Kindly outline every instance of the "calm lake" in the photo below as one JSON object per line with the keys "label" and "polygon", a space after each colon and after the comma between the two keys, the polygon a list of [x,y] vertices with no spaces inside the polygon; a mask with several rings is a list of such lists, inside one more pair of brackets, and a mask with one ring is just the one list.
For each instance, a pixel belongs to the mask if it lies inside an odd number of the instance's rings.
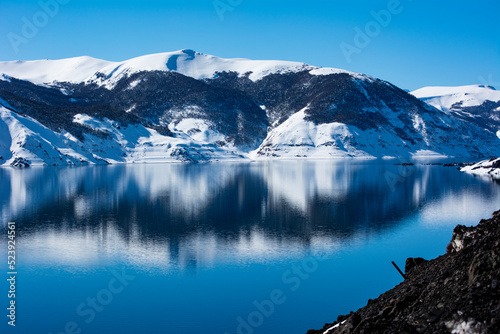
{"label": "calm lake", "polygon": [[[444,253],[456,224],[474,225],[500,207],[500,184],[459,172],[456,168],[431,165],[396,166],[394,161],[343,161],[287,161],[239,163],[92,166],[72,168],[45,167],[24,169],[0,168],[1,265],[1,333],[90,333],[152,334],[156,333],[193,334],[278,333],[301,334],[335,320],[337,316],[364,306],[369,298],[374,298],[402,281],[391,261],[403,268],[406,257],[433,258]],[[16,222],[17,240],[16,329],[7,325],[7,222]]]}

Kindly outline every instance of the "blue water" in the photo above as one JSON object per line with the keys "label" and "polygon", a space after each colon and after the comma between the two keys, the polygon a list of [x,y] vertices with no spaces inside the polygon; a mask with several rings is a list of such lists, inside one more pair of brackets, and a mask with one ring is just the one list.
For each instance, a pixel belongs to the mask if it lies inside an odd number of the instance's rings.
{"label": "blue water", "polygon": [[281,161],[283,162],[106,166],[60,168],[0,169],[1,275],[7,278],[7,221],[17,222],[17,316],[15,329],[7,325],[7,282],[3,279],[0,285],[1,333],[187,333],[257,333],[302,333],[335,320],[337,316],[366,305],[367,299],[375,297],[403,280],[390,263],[394,261],[403,267],[406,258],[412,256],[431,258],[443,254],[455,224],[473,225],[500,208],[500,184],[461,173],[456,168],[429,165],[395,166],[393,161],[318,161]]}

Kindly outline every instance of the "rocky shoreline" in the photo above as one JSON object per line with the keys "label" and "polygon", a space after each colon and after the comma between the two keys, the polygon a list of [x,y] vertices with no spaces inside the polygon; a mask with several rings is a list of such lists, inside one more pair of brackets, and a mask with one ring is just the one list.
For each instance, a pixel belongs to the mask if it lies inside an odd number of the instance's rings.
{"label": "rocky shoreline", "polygon": [[490,158],[492,159],[482,161],[478,163],[467,166],[463,166],[463,167],[459,169],[463,172],[469,173],[475,175],[486,177],[490,178],[494,180],[500,180],[500,158]]}
{"label": "rocky shoreline", "polygon": [[446,254],[429,261],[419,258],[407,258],[405,270],[405,280],[394,288],[386,292],[374,300],[369,300],[367,305],[357,311],[337,318],[336,322],[325,325],[321,330],[309,330],[306,334],[364,333],[500,333],[500,211],[496,211],[491,219],[483,220],[475,227],[469,227],[458,225],[455,229]]}

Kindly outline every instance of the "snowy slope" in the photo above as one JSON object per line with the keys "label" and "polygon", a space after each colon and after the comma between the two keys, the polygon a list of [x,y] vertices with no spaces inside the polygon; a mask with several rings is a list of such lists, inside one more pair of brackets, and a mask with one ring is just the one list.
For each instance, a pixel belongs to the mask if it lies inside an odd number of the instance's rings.
{"label": "snowy slope", "polygon": [[22,116],[11,109],[0,105],[0,165],[12,165],[16,159],[21,159],[32,166],[53,165],[68,165],[122,163],[143,163],[228,160],[239,160],[243,158],[235,151],[228,148],[220,148],[204,141],[198,141],[186,135],[180,138],[174,138],[161,135],[154,130],[146,128],[141,125],[130,125],[124,128],[117,126],[116,122],[108,119],[98,120],[86,115],[75,115],[74,122],[92,128],[96,135],[86,134],[83,143],[69,133],[58,133],[49,129],[32,118]]}
{"label": "snowy slope", "polygon": [[[416,114],[412,116],[415,133],[411,135],[409,131],[405,139],[394,130],[399,128],[400,119],[393,117],[391,126],[374,129],[361,129],[355,126],[336,122],[319,124],[306,120],[305,109],[296,113],[280,125],[270,131],[267,137],[258,149],[250,153],[250,157],[254,159],[274,159],[317,158],[321,159],[330,158],[393,158],[397,157],[418,158],[427,158],[494,155],[500,151],[500,142],[492,136],[481,132],[473,125],[464,123],[446,114]],[[428,132],[427,127],[434,130]]]}
{"label": "snowy slope", "polygon": [[410,93],[432,106],[447,113],[452,113],[462,119],[477,125],[487,131],[494,133],[500,138],[500,92],[491,86],[479,85],[474,85],[470,86],[450,87],[426,87]]}
{"label": "snowy slope", "polygon": [[500,91],[495,90],[494,87],[482,85],[469,85],[471,86],[447,87],[425,87],[411,92],[412,95],[443,111],[448,111],[455,108],[481,106],[485,101],[500,102]]}
{"label": "snowy slope", "polygon": [[190,50],[181,50],[179,51],[147,55],[120,62],[111,62],[88,57],[81,57],[57,60],[16,61],[0,62],[0,73],[12,77],[33,82],[37,84],[59,82],[94,82],[110,88],[122,78],[143,71],[174,71],[195,79],[213,78],[219,72],[235,72],[242,76],[248,74],[250,80],[256,81],[269,74],[290,72],[309,71],[313,75],[326,75],[336,73],[347,73],[354,75],[362,76],[351,72],[338,69],[314,67],[300,62],[266,60],[232,59],[226,59],[200,53]]}
{"label": "snowy slope", "polygon": [[90,57],[85,56],[73,58],[56,60],[15,61],[0,62],[0,73],[12,77],[30,81],[39,84],[58,82],[72,82],[76,83],[85,81],[102,68],[108,66],[113,63],[106,61],[97,59]]}
{"label": "snowy slope", "polygon": [[130,125],[124,128],[119,126],[116,122],[108,119],[99,120],[89,116],[79,114],[74,117],[74,123],[84,124],[98,132],[105,133],[107,138],[85,134],[85,140],[83,144],[85,149],[103,157],[108,163],[152,163],[185,161],[189,162],[215,160],[238,160],[242,158],[236,151],[229,148],[220,148],[201,138],[194,138],[186,134],[175,137],[163,136],[156,131],[140,125]]}
{"label": "snowy slope", "polygon": [[22,158],[31,165],[71,165],[87,163],[103,163],[103,161],[95,157],[87,151],[85,151],[79,143],[61,134],[56,133],[47,128],[35,120],[30,118],[21,116],[14,112],[0,105],[0,164],[10,165],[18,158]]}
{"label": "snowy slope", "polygon": [[335,122],[335,123],[316,125],[312,122],[305,120],[305,114],[303,110],[296,113],[280,125],[270,131],[267,137],[260,147],[255,151],[251,152],[250,155],[253,159],[258,159],[263,157],[282,158],[304,158],[308,157],[317,158],[340,158],[359,157],[374,158],[371,155],[356,148],[352,143],[353,134],[347,125]]}

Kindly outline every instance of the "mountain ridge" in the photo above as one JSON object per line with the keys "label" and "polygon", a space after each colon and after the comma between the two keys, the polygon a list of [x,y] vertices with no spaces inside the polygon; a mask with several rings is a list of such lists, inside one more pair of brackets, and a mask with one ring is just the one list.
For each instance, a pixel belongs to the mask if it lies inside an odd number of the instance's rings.
{"label": "mountain ridge", "polygon": [[[337,69],[321,68],[297,62],[261,61],[242,59],[224,59],[188,50],[142,56],[123,62],[107,62],[88,57],[73,58],[57,61],[0,62],[0,100],[3,128],[9,128],[9,136],[4,136],[0,164],[8,165],[20,159],[28,164],[66,164],[236,160],[243,159],[351,158],[441,157],[448,156],[478,157],[500,155],[500,139],[491,130],[486,115],[480,119],[437,109],[388,82],[365,75]],[[45,129],[42,134],[29,130],[35,121]],[[57,137],[57,145],[51,143]]]}
{"label": "mountain ridge", "polygon": [[500,91],[497,91],[494,87],[486,85],[467,85],[467,86],[445,87],[424,87],[415,91],[411,92],[411,94],[434,107],[444,112],[453,114],[462,119],[477,125],[488,131],[495,133],[500,139]]}
{"label": "mountain ridge", "polygon": [[[249,78],[255,81],[266,75],[287,71],[309,70],[318,75],[322,75],[334,73],[348,73],[353,75],[357,73],[338,69],[318,67],[299,62],[267,60],[253,60],[242,58],[227,59],[205,54],[189,49],[185,49],[177,51],[151,54],[116,62],[85,56],[54,60],[11,61],[5,62],[0,62],[0,73],[39,84],[49,84],[55,82],[68,82],[77,83],[82,82],[103,84],[103,78],[108,81],[107,87],[112,87],[109,83],[110,78],[114,84],[125,76],[144,71],[174,71],[196,79],[202,79],[213,78],[217,72],[223,71],[236,72],[241,76],[251,72]],[[69,68],[69,72],[61,69]]]}

